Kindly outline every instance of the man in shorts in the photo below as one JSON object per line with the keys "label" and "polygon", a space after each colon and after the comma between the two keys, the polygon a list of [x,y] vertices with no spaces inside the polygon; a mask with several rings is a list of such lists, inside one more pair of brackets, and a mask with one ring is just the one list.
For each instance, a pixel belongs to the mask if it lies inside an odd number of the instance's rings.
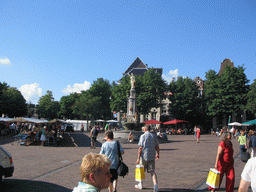
{"label": "man in shorts", "polygon": [[98,132],[97,128],[94,126],[90,133],[91,143],[91,148],[95,148],[94,149],[96,148],[96,144],[97,140]]}
{"label": "man in shorts", "polygon": [[[139,143],[138,142],[139,147],[138,154],[138,158],[136,163],[139,164],[140,160],[140,157],[142,157],[142,162],[144,166],[144,170],[147,170],[148,173],[150,173],[153,181],[154,187],[154,192],[158,192],[158,187],[157,176],[155,172],[155,159],[158,160],[159,158],[159,143],[155,134],[151,133],[150,132],[150,125],[146,124],[142,129],[145,133],[140,136]],[[139,185],[135,185],[135,188],[141,189],[143,188],[142,183],[137,184]]]}

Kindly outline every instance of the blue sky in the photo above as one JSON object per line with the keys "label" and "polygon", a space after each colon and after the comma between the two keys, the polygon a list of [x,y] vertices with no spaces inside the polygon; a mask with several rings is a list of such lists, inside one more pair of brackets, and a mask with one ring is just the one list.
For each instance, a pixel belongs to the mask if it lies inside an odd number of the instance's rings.
{"label": "blue sky", "polygon": [[155,0],[142,1],[128,0],[73,0],[1,0],[0,5],[0,82],[5,82],[12,87],[17,87],[22,93],[26,100],[36,104],[40,96],[45,95],[47,90],[52,90],[54,99],[59,101],[62,96],[88,89],[97,78],[104,78],[111,82],[119,80],[124,72],[138,56],[149,67],[163,68],[163,78],[169,81],[172,77],[181,76],[187,76],[193,79],[198,75],[205,80],[205,73],[211,69],[218,72],[222,61],[228,57],[236,66],[244,64],[246,74],[251,84],[255,78],[256,70],[256,1],[252,0],[205,0]]}

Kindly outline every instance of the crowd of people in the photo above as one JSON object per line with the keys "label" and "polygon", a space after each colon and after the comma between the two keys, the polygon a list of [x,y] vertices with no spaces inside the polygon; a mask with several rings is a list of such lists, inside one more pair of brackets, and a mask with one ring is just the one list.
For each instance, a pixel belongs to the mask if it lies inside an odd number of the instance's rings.
{"label": "crowd of people", "polygon": [[4,123],[0,123],[1,133],[1,137],[6,136],[11,136],[19,139],[20,140],[20,144],[25,145],[27,146],[32,144],[44,146],[50,142],[52,142],[55,146],[59,145],[58,139],[62,139],[64,134],[64,125],[54,125],[50,124],[44,125],[45,126],[39,124],[33,123],[15,122],[11,123],[7,122],[2,122]]}
{"label": "crowd of people", "polygon": [[[256,132],[252,130],[248,131],[245,129],[239,131],[239,134],[232,129],[228,129],[227,127],[223,127],[220,131],[219,135],[221,140],[218,146],[216,158],[214,166],[216,170],[220,171],[220,181],[219,186],[221,185],[224,175],[226,175],[226,185],[225,183],[226,191],[229,192],[234,191],[235,174],[234,165],[234,154],[233,145],[231,141],[234,137],[239,143],[241,154],[247,151],[250,151],[251,156],[243,170],[241,177],[241,181],[239,187],[239,192],[247,191],[250,185],[251,185],[253,191],[256,191]],[[156,135],[150,132],[150,126],[146,124],[142,129],[145,132],[140,137],[138,144],[139,149],[138,152],[138,158],[136,162],[138,164],[140,163],[140,159],[142,156],[142,162],[146,171],[151,174],[152,179],[154,188],[153,186],[154,191],[158,191],[158,185],[157,176],[155,172],[155,160],[159,159],[159,143]],[[118,144],[120,148],[123,155],[124,151],[119,142],[114,141],[113,134],[111,130],[105,131],[105,138],[106,142],[102,146],[100,153],[100,155],[105,155],[104,158],[107,156],[111,163],[108,170],[100,171],[101,174],[106,172],[105,176],[109,183],[105,188],[109,188],[109,192],[116,192],[117,186],[118,176],[117,171],[119,159],[117,146]],[[195,125],[194,132],[198,142],[199,142],[200,134],[200,128]],[[79,183],[78,187],[75,187],[73,191],[76,192],[78,188],[84,187],[91,183],[90,181],[86,182],[84,179],[85,183]],[[135,188],[139,189],[143,189],[143,182],[139,182],[138,185],[135,185]],[[90,191],[99,191],[104,188],[101,186],[93,185],[97,188]],[[128,141],[132,141],[133,137],[131,132],[129,135]],[[209,187],[209,190],[214,191],[219,189]],[[99,155],[97,154],[88,154],[91,155]],[[85,155],[84,159],[88,158]],[[83,162],[81,168],[81,170],[83,166]],[[83,178],[81,181],[83,182]]]}
{"label": "crowd of people", "polygon": [[[120,159],[119,152],[124,155],[124,151],[121,144],[114,140],[114,134],[110,129],[105,132],[104,138],[105,142],[102,145],[100,152],[100,154],[90,153],[84,156],[80,169],[81,169],[81,180],[78,184],[78,186],[73,189],[73,192],[98,192],[104,189],[108,188],[109,192],[117,192],[118,174],[117,170],[119,165]],[[140,163],[140,159],[142,158],[142,162],[146,171],[151,175],[153,183],[154,192],[158,192],[158,185],[157,176],[155,172],[155,160],[159,160],[159,143],[156,135],[150,132],[150,125],[147,124],[141,128],[145,132],[140,137],[138,145],[138,158],[136,162],[138,164]],[[141,182],[134,188],[143,189],[143,183]],[[91,139],[93,134],[95,127],[90,131]]]}
{"label": "crowd of people", "polygon": [[[219,131],[217,128],[216,133],[212,133],[213,135],[220,136],[221,141],[219,144],[214,168],[220,172],[220,180],[219,185],[220,187],[224,174],[226,174],[226,182],[225,186],[227,192],[233,192],[234,190],[235,174],[233,152],[234,154],[233,145],[231,141],[233,137],[235,139],[239,142],[240,154],[241,158],[245,153],[251,154],[248,156],[248,160],[245,166],[241,175],[241,179],[238,191],[243,192],[248,191],[249,186],[251,185],[252,190],[256,192],[256,136],[256,132],[253,130],[248,130],[247,128],[241,129],[236,129],[233,127],[230,129],[226,126]],[[211,187],[208,189],[212,191],[218,190]]]}

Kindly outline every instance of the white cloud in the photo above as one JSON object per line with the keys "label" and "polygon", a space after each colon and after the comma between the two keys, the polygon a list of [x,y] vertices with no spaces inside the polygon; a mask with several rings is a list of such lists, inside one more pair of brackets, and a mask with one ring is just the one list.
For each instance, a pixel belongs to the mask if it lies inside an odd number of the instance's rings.
{"label": "white cloud", "polygon": [[70,85],[66,86],[68,87],[61,91],[65,94],[70,94],[75,92],[77,93],[81,93],[82,89],[83,90],[85,91],[89,89],[91,85],[90,82],[85,81],[83,84],[81,84],[75,83],[73,86],[73,87]]}
{"label": "white cloud", "polygon": [[166,75],[164,74],[163,73],[162,78],[168,82],[169,83],[174,79],[172,78],[177,79],[178,75],[178,71],[180,70],[176,69],[174,70],[170,70],[168,74]]}
{"label": "white cloud", "polygon": [[7,58],[3,59],[0,59],[0,64],[8,65],[11,64],[10,60]]}
{"label": "white cloud", "polygon": [[23,85],[19,88],[19,90],[22,94],[24,98],[25,98],[27,102],[31,101],[31,103],[36,104],[38,101],[40,96],[41,98],[42,94],[42,88],[39,87],[39,84],[35,83],[33,84],[29,84],[31,85],[27,84]]}

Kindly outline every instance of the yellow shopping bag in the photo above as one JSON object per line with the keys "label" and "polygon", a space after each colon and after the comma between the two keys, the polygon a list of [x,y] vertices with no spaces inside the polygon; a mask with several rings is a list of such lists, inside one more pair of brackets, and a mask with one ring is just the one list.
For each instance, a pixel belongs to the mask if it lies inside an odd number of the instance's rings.
{"label": "yellow shopping bag", "polygon": [[215,188],[219,188],[220,176],[220,172],[212,168],[211,168],[208,175],[206,183],[208,185],[215,189]]}
{"label": "yellow shopping bag", "polygon": [[145,177],[144,166],[141,164],[137,165],[136,164],[135,173],[135,180],[138,181],[143,181],[141,180],[145,179]]}

